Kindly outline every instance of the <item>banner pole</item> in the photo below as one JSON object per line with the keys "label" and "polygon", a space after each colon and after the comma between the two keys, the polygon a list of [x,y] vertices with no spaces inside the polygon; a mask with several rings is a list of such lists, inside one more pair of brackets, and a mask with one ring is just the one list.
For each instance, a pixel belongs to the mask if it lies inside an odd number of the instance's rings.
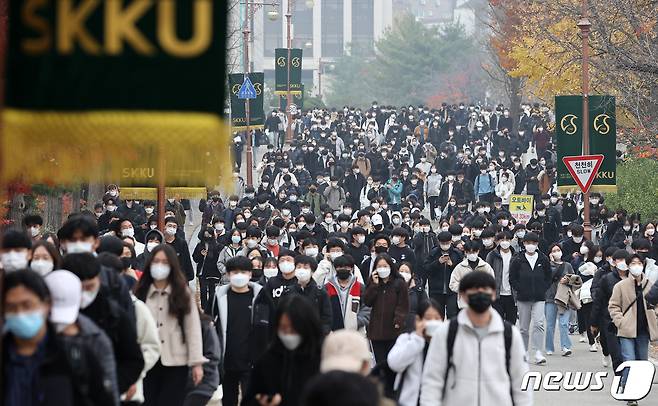
{"label": "banner pole", "polygon": [[[582,155],[589,155],[589,101],[588,97],[589,91],[589,36],[591,27],[591,23],[588,19],[588,4],[587,0],[582,0],[582,14],[581,18],[577,24],[581,31],[582,41],[582,87],[583,97],[582,101],[583,107],[583,119]],[[590,220],[590,193],[588,189],[584,194],[583,202],[584,206],[583,216],[584,220],[583,225],[585,238],[591,240],[592,230]]]}
{"label": "banner pole", "polygon": [[165,192],[166,188],[166,178],[165,173],[166,163],[164,159],[164,153],[163,148],[161,145],[158,152],[159,163],[158,174],[157,201],[158,213],[158,229],[164,233],[165,224],[166,200]]}
{"label": "banner pole", "polygon": [[[253,158],[252,135],[250,127],[250,99],[245,99],[246,136],[246,140],[247,146],[246,145],[247,186],[253,186]],[[249,39],[249,23],[252,14],[250,8],[250,4],[249,0],[245,0],[245,22],[243,32],[243,63],[245,80],[249,75],[250,68],[249,63],[249,47],[248,43]]]}

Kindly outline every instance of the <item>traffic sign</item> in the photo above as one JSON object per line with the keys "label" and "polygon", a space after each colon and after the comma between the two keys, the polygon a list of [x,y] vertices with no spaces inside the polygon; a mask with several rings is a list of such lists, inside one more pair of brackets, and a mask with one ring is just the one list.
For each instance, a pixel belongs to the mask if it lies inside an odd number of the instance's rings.
{"label": "traffic sign", "polygon": [[604,159],[604,155],[567,156],[562,158],[564,163],[571,175],[583,193],[585,193],[589,190]]}
{"label": "traffic sign", "polygon": [[238,93],[238,98],[241,99],[253,99],[257,98],[257,94],[254,86],[248,76],[247,75],[244,79],[243,84],[242,84]]}

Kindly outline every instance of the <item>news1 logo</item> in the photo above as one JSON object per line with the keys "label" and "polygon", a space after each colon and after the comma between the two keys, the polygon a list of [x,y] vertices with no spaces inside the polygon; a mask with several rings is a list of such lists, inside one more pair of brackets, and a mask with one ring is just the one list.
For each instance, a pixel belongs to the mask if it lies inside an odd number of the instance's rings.
{"label": "news1 logo", "polygon": [[[637,401],[643,399],[650,393],[655,373],[655,367],[652,362],[644,360],[626,361],[619,365],[616,370],[617,373],[622,373],[623,376],[615,375],[612,382],[611,391],[611,395],[614,399],[622,401]],[[622,385],[622,376],[626,377],[625,385]]]}

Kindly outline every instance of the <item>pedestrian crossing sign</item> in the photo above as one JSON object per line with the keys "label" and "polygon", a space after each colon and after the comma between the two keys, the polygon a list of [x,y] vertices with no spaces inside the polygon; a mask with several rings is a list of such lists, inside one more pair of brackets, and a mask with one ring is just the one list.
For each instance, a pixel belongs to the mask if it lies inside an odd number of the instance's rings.
{"label": "pedestrian crossing sign", "polygon": [[248,76],[245,76],[245,77],[244,81],[239,90],[238,94],[238,98],[241,99],[254,99],[258,96],[257,95],[255,88]]}

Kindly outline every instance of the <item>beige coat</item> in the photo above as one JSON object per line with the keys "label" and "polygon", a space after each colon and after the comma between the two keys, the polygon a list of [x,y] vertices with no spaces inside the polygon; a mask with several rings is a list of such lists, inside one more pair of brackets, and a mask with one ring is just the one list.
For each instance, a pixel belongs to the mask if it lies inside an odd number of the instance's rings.
{"label": "beige coat", "polygon": [[[617,329],[617,336],[628,338],[636,338],[637,334],[637,307],[640,301],[635,301],[636,296],[635,289],[635,278],[629,277],[615,284],[610,300],[608,308],[612,321]],[[647,303],[645,297],[653,285],[642,275],[641,283],[643,288],[642,305],[646,310],[647,322],[651,341],[658,341],[658,324],[655,309],[647,309]]]}
{"label": "beige coat", "polygon": [[461,296],[459,294],[459,285],[462,278],[467,274],[474,271],[481,271],[489,273],[492,277],[496,278],[492,267],[485,261],[481,258],[478,257],[478,264],[474,270],[470,267],[466,258],[454,268],[450,278],[449,287],[453,292],[458,293],[458,306],[461,310],[467,306],[466,302],[462,300]]}
{"label": "beige coat", "polygon": [[193,295],[190,293],[190,313],[184,317],[183,325],[185,332],[185,342],[183,342],[183,335],[177,319],[169,313],[168,300],[171,289],[170,284],[164,290],[158,290],[152,284],[147,294],[146,303],[156,323],[161,347],[161,355],[160,359],[163,366],[192,366],[201,365],[208,360],[203,356],[202,333],[199,315]]}

